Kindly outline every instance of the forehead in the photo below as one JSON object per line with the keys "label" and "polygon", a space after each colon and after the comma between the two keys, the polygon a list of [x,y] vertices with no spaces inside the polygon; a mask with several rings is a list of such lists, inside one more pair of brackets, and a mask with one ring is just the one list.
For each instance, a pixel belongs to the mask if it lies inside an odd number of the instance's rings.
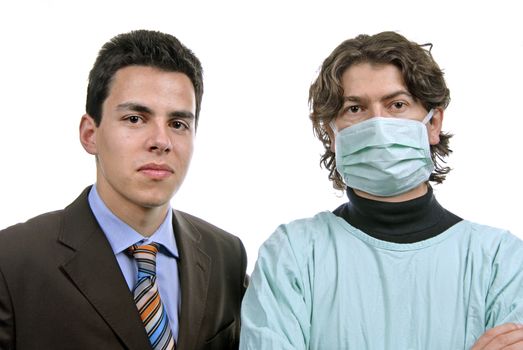
{"label": "forehead", "polygon": [[136,65],[131,65],[118,69],[114,74],[110,82],[109,87],[108,94],[110,94],[116,85],[119,89],[142,87],[146,87],[153,84],[160,85],[162,82],[165,87],[170,84],[173,85],[173,82],[177,83],[185,88],[190,88],[189,90],[194,93],[194,87],[191,80],[185,73],[174,71],[167,71],[155,67]]}
{"label": "forehead", "polygon": [[345,97],[354,96],[361,96],[366,95],[371,96],[378,95],[385,95],[395,91],[403,90],[408,91],[400,70],[395,66],[391,64],[373,64],[365,62],[356,64],[351,66],[345,70],[342,76],[342,84]]}
{"label": "forehead", "polygon": [[194,111],[195,107],[195,93],[193,84],[186,74],[179,72],[166,71],[156,68],[145,66],[127,66],[116,71],[109,86],[108,95],[103,104],[120,103],[127,100],[137,102],[143,101],[144,102],[166,104],[174,104],[180,107]]}

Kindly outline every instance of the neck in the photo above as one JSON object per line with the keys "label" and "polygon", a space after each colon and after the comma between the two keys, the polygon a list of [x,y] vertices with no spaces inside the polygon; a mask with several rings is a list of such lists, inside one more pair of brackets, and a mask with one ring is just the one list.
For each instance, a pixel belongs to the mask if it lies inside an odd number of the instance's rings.
{"label": "neck", "polygon": [[395,203],[408,201],[417,198],[421,197],[426,194],[428,190],[427,183],[424,182],[417,187],[409,191],[395,196],[389,197],[385,197],[377,196],[355,189],[354,188],[354,192],[359,196],[364,198],[373,200],[377,201]]}
{"label": "neck", "polygon": [[135,204],[123,199],[118,193],[106,193],[102,187],[97,184],[97,190],[100,197],[109,210],[117,217],[143,236],[146,237],[150,237],[158,229],[165,219],[170,206],[168,202],[161,206],[146,207]]}
{"label": "neck", "polygon": [[136,208],[129,208],[129,210],[115,210],[106,204],[111,211],[123,221],[144,237],[150,237],[158,229],[165,219],[169,206],[150,208],[144,208],[140,207]]}
{"label": "neck", "polygon": [[393,202],[378,201],[361,197],[351,188],[346,189],[349,201],[335,210],[334,214],[343,218],[352,226],[377,239],[397,243],[415,243],[433,237],[443,232],[462,219],[444,209],[435,199],[432,188],[428,186],[425,195],[406,201],[393,203]]}

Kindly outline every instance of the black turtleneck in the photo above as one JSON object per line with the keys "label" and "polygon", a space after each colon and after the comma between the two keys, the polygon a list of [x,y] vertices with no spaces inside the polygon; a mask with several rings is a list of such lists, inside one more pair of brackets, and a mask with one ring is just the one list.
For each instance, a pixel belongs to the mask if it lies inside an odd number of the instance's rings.
{"label": "black turtleneck", "polygon": [[351,188],[347,188],[348,201],[332,212],[346,221],[351,225],[373,237],[382,240],[397,243],[413,243],[431,238],[443,232],[458,222],[463,220],[442,207],[437,201],[430,186],[428,186],[427,194],[409,201],[392,203],[372,200],[360,197]]}

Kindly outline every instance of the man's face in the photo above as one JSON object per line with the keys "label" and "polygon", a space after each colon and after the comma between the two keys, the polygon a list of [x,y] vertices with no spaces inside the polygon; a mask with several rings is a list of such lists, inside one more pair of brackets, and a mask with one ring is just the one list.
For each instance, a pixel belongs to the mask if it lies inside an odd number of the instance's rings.
{"label": "man's face", "polygon": [[342,83],[344,91],[344,103],[342,109],[335,122],[336,127],[340,130],[376,116],[422,120],[428,111],[418,102],[414,98],[409,92],[404,82],[400,70],[395,66],[390,64],[382,65],[372,65],[368,63],[360,63],[352,66],[345,71],[342,76]]}
{"label": "man's face", "polygon": [[91,117],[86,114],[82,119],[80,130],[82,144],[89,153],[96,155],[97,161],[97,190],[108,207],[115,212],[162,207],[166,209],[171,198],[180,187],[186,175],[193,152],[193,143],[195,135],[195,95],[193,86],[190,80],[185,74],[177,72],[167,72],[154,68],[143,66],[128,66],[117,71],[113,78],[107,99],[103,102],[101,123],[97,128]]}
{"label": "man's face", "polygon": [[[344,91],[344,104],[339,114],[334,121],[334,125],[338,131],[376,116],[401,118],[422,121],[428,112],[419,101],[418,101],[409,93],[399,69],[392,64],[372,65],[368,63],[359,63],[349,67],[342,75],[342,83]],[[432,122],[427,125],[430,145],[439,143],[439,135],[443,114],[443,109],[437,108],[432,118]],[[335,140],[335,135],[330,133],[331,140]],[[332,151],[334,152],[334,142],[332,142]]]}

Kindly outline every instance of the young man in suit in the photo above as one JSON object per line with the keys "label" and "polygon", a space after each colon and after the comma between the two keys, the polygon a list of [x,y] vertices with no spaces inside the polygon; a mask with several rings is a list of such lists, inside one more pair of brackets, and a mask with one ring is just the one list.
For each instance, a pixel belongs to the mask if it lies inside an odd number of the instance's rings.
{"label": "young man in suit", "polygon": [[80,121],[80,141],[86,151],[96,157],[97,183],[85,189],[77,199],[63,210],[45,214],[0,231],[0,349],[27,349],[234,349],[238,347],[240,305],[245,289],[246,257],[244,247],[238,238],[198,218],[171,208],[170,200],[182,184],[191,160],[203,89],[201,65],[196,56],[173,36],[159,32],[140,30],[116,36],[103,46],[90,73],[85,114]]}

